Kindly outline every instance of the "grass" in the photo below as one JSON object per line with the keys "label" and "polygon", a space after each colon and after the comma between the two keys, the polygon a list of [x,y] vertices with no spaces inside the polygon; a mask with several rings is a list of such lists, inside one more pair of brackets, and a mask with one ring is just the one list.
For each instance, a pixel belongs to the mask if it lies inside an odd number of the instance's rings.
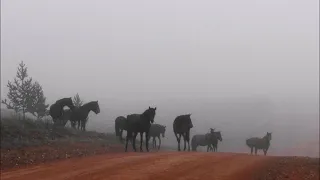
{"label": "grass", "polygon": [[26,147],[33,146],[46,145],[58,141],[84,142],[100,141],[101,140],[113,144],[118,144],[118,138],[114,134],[106,133],[100,133],[93,131],[87,131],[85,132],[73,129],[68,127],[60,128],[53,130],[53,124],[50,119],[36,120],[28,118],[24,119],[20,118],[17,116],[10,117],[1,117],[1,149],[8,149]]}

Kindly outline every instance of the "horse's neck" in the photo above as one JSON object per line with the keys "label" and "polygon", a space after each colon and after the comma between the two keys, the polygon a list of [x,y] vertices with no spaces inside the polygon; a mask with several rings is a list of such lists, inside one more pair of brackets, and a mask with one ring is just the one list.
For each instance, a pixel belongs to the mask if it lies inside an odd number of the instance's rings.
{"label": "horse's neck", "polygon": [[265,136],[262,138],[269,146],[270,142],[270,141],[268,137],[266,136]]}
{"label": "horse's neck", "polygon": [[88,113],[93,110],[89,107],[87,106],[83,106],[79,108],[79,110],[84,112]]}
{"label": "horse's neck", "polygon": [[140,114],[140,119],[145,122],[149,122],[151,124],[147,115],[145,114]]}

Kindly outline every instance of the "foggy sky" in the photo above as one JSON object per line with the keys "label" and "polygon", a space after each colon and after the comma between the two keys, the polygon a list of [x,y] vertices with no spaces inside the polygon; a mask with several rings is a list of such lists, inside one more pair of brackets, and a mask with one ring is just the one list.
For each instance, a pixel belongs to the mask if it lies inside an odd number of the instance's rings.
{"label": "foggy sky", "polygon": [[27,65],[31,76],[41,84],[50,103],[58,98],[72,96],[77,92],[88,100],[102,98],[125,99],[146,99],[156,105],[158,99],[177,97],[185,98],[190,97],[198,98],[252,96],[266,96],[270,98],[288,97],[313,99],[318,97],[319,37],[319,1],[315,0],[279,0],[257,1],[251,0],[235,1],[193,1],[189,0],[179,1],[110,1],[98,0],[94,1],[72,0],[67,1],[59,0],[50,1],[34,0],[2,0],[1,8],[1,97],[5,96],[7,80],[12,80],[18,64],[22,59]]}

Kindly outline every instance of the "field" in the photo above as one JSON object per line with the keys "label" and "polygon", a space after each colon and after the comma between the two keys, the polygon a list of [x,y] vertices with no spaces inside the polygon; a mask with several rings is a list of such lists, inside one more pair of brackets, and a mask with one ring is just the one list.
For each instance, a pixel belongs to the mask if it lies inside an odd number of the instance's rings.
{"label": "field", "polygon": [[34,179],[121,179],[238,179],[255,179],[259,180],[278,179],[319,179],[319,158],[297,157],[255,156],[246,154],[228,153],[182,152],[171,151],[164,149],[159,152],[153,151],[149,152],[137,153],[132,152],[124,153],[123,144],[119,143],[117,138],[113,134],[109,134],[93,132],[80,132],[72,129],[66,128],[61,129],[57,132],[52,132],[50,123],[41,121],[2,119],[1,120],[1,179],[5,180]]}

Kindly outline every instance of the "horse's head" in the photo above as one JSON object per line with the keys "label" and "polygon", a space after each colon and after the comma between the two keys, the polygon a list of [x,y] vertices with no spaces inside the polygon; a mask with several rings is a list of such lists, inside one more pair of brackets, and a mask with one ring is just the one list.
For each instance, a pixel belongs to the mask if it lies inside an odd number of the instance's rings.
{"label": "horse's head", "polygon": [[266,137],[268,140],[269,141],[271,141],[272,137],[272,133],[270,132],[271,133],[267,132]]}
{"label": "horse's head", "polygon": [[100,113],[100,108],[98,102],[99,101],[93,101],[92,104],[92,112],[93,110],[96,114]]}
{"label": "horse's head", "polygon": [[216,131],[218,132],[214,132],[216,137],[219,141],[222,141],[222,138],[221,131]]}
{"label": "horse's head", "polygon": [[162,128],[161,132],[163,139],[165,136],[166,126],[162,126]]}
{"label": "horse's head", "polygon": [[189,127],[190,129],[193,128],[193,124],[191,118],[191,114],[187,114],[186,116],[185,114],[185,117],[188,122]]}
{"label": "horse's head", "polygon": [[152,124],[154,122],[154,118],[156,114],[156,109],[158,108],[154,107],[156,108],[152,108],[149,106],[150,107],[146,110],[145,111],[142,115],[147,118],[147,120],[151,122]]}
{"label": "horse's head", "polygon": [[215,128],[210,128],[210,133],[214,133]]}

